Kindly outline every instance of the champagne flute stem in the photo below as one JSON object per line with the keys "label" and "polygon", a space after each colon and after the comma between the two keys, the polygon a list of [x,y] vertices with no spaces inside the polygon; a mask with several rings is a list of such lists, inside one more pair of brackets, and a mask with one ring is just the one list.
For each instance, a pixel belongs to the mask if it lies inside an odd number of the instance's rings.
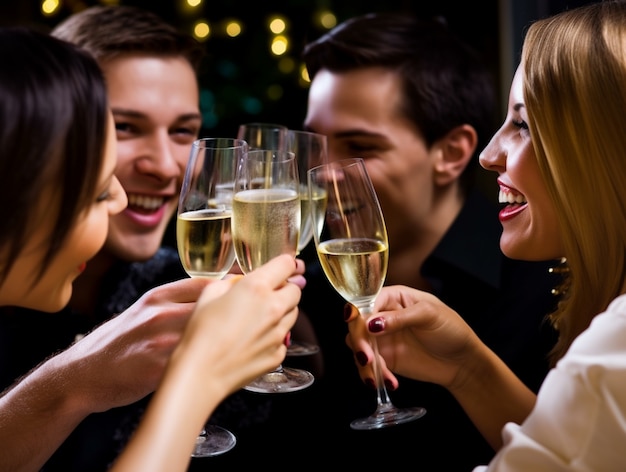
{"label": "champagne flute stem", "polygon": [[373,366],[377,391],[377,400],[378,408],[382,408],[386,406],[391,405],[391,401],[386,388],[384,380],[380,363],[379,353],[377,340],[370,335],[370,342],[374,352],[374,357]]}
{"label": "champagne flute stem", "polygon": [[[369,338],[370,344],[374,352],[373,366],[377,395],[377,409],[389,407],[393,407],[385,385],[379,355],[378,344],[375,338],[370,335]],[[358,307],[360,315],[365,321],[373,312],[373,303],[362,307]]]}

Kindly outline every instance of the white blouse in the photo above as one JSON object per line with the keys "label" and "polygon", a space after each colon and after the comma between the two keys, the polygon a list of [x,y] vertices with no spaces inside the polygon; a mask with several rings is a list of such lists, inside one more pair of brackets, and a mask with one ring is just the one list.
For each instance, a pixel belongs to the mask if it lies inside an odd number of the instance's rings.
{"label": "white blouse", "polygon": [[578,336],[568,351],[547,376],[538,394],[535,406],[526,420],[520,425],[509,423],[503,429],[503,446],[488,466],[477,467],[473,471],[533,471],[590,471],[626,471],[626,294],[614,299],[605,312],[596,316],[588,329]]}

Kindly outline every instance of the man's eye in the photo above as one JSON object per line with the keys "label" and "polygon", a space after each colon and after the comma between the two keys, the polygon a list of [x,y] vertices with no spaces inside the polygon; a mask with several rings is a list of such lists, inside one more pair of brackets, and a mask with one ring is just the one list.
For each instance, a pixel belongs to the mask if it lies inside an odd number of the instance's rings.
{"label": "man's eye", "polygon": [[116,131],[123,132],[131,132],[133,129],[132,125],[128,123],[120,122],[116,122],[115,127]]}
{"label": "man's eye", "polygon": [[199,130],[188,128],[176,128],[173,133],[180,134],[197,135],[198,131]]}
{"label": "man's eye", "polygon": [[349,149],[353,151],[362,152],[374,151],[375,147],[371,145],[356,143],[350,143],[348,146]]}

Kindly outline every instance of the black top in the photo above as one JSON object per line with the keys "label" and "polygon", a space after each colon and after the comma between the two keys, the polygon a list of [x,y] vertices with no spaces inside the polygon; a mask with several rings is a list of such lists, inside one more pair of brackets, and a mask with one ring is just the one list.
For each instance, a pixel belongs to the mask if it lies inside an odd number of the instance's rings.
{"label": "black top", "polygon": [[[410,464],[414,471],[471,471],[474,466],[487,463],[494,453],[452,396],[443,387],[402,378],[398,390],[389,394],[397,406],[423,406],[428,410],[425,416],[411,423],[373,431],[354,431],[348,426],[351,420],[371,414],[375,408],[375,392],[364,385],[358,376],[352,355],[345,343],[347,326],[343,319],[344,300],[336,294],[316,262],[307,265],[307,282],[301,305],[313,323],[324,355],[325,375],[307,389],[296,393],[274,395],[274,413],[270,422],[253,438],[243,438],[229,454],[232,462],[255,455],[295,467],[301,463],[313,466],[330,464],[338,458],[352,470],[371,470],[374,465]],[[470,197],[455,222],[422,268],[422,274],[429,279],[437,296],[462,316],[486,344],[498,354],[530,388],[536,391],[549,369],[546,355],[556,340],[555,333],[544,319],[555,307],[556,301],[550,290],[558,283],[557,276],[548,272],[555,262],[534,263],[511,260],[503,256],[499,248],[499,240],[502,229],[497,217],[498,208],[477,192]],[[192,470],[210,470],[212,464],[205,461],[203,467],[193,463]],[[286,358],[285,365],[303,358]]]}

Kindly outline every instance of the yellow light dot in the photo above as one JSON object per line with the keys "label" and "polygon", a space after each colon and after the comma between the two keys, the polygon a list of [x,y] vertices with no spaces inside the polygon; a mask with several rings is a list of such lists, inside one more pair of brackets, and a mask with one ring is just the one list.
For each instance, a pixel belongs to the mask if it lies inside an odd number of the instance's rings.
{"label": "yellow light dot", "polygon": [[270,86],[269,86],[267,90],[267,95],[269,99],[274,101],[278,100],[282,97],[284,92],[282,87],[279,85],[275,84]]}
{"label": "yellow light dot", "polygon": [[331,12],[329,11],[324,11],[320,13],[319,20],[320,23],[324,28],[329,29],[333,28],[337,23],[337,19],[335,15]]}
{"label": "yellow light dot", "polygon": [[308,71],[305,65],[303,63],[300,67],[300,75],[301,79],[305,82],[309,82],[310,84],[310,77],[308,73]]}
{"label": "yellow light dot", "polygon": [[205,39],[209,36],[210,32],[210,28],[208,24],[204,21],[201,20],[195,24],[193,31],[194,36],[198,39],[201,40],[201,39]]}
{"label": "yellow light dot", "polygon": [[284,19],[283,19],[279,17],[275,17],[271,19],[269,23],[269,27],[270,31],[274,34],[279,34],[285,31],[286,27],[286,23],[285,23]]}
{"label": "yellow light dot", "polygon": [[225,29],[225,31],[227,35],[231,37],[235,37],[241,34],[242,28],[240,23],[236,21],[230,21],[226,24]]}
{"label": "yellow light dot", "polygon": [[59,1],[57,0],[44,0],[41,5],[41,10],[44,15],[49,16],[54,14],[59,7]]}
{"label": "yellow light dot", "polygon": [[202,2],[202,0],[187,0],[187,4],[191,7],[195,7],[199,6]]}
{"label": "yellow light dot", "polygon": [[271,52],[275,55],[279,56],[284,54],[288,48],[288,41],[286,37],[279,35],[274,38],[271,45]]}
{"label": "yellow light dot", "polygon": [[282,73],[286,74],[290,73],[294,70],[295,66],[295,62],[292,58],[288,57],[282,57],[278,64],[278,68]]}

